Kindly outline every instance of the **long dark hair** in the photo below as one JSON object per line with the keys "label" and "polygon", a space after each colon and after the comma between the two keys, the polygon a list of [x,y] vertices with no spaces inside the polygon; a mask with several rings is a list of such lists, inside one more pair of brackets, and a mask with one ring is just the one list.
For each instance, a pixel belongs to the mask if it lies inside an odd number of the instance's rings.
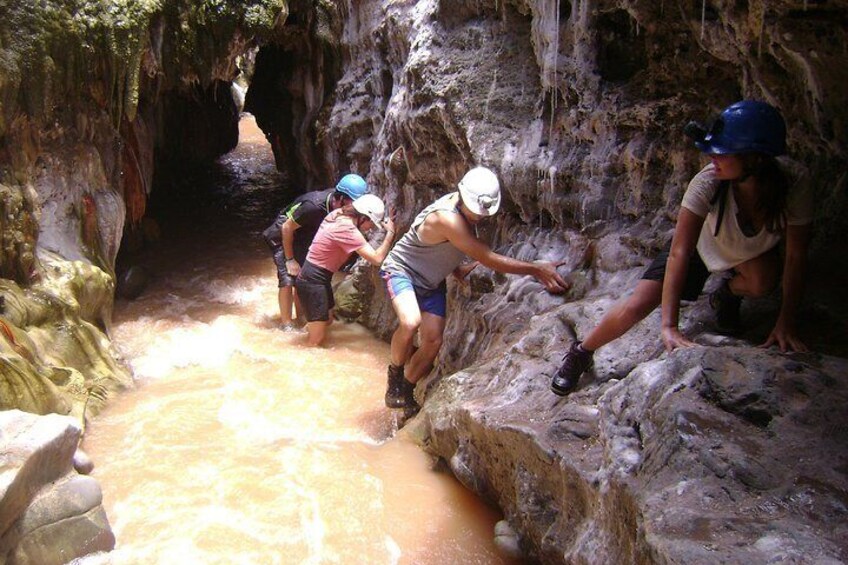
{"label": "long dark hair", "polygon": [[786,210],[788,195],[790,188],[790,180],[774,157],[758,153],[740,155],[746,175],[753,176],[756,180],[759,188],[758,207],[765,212],[764,223],[767,230],[772,233],[781,231],[785,228],[787,215]]}

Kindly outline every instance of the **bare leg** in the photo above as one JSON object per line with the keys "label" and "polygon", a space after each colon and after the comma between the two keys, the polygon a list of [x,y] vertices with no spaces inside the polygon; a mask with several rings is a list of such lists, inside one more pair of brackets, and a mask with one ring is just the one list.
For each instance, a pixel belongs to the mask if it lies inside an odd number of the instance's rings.
{"label": "bare leg", "polygon": [[326,333],[329,322],[316,321],[314,322],[308,322],[306,326],[308,334],[308,345],[314,347],[320,346],[323,342],[326,336]]}
{"label": "bare leg", "polygon": [[296,288],[292,287],[293,291],[295,310],[295,319],[302,325],[306,325],[305,311],[302,305]]}
{"label": "bare leg", "polygon": [[394,297],[392,301],[393,306],[398,317],[399,325],[392,337],[391,344],[391,364],[402,368],[410,358],[413,350],[413,342],[415,334],[422,322],[422,318],[414,292],[404,292]]}
{"label": "bare leg", "polygon": [[661,303],[662,293],[662,285],[661,281],[656,281],[641,279],[631,295],[615,304],[604,316],[599,324],[589,332],[582,342],[583,348],[593,351],[622,336],[635,325],[646,317]]}
{"label": "bare leg", "polygon": [[420,327],[420,347],[409,359],[406,378],[410,383],[415,383],[429,373],[441,347],[446,321],[444,317],[424,312]]}
{"label": "bare leg", "polygon": [[278,289],[278,300],[281,322],[283,325],[292,323],[293,286],[285,286]]}

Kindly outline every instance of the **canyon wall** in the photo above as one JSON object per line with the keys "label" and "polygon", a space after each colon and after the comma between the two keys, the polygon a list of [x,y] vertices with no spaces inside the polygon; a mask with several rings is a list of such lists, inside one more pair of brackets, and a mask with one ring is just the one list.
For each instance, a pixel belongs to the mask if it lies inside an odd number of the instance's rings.
{"label": "canyon wall", "polygon": [[154,164],[206,162],[232,149],[237,142],[238,111],[230,95],[230,83],[239,73],[236,60],[252,46],[269,39],[283,24],[288,13],[285,0],[267,0],[226,5],[218,2],[124,2],[80,4],[73,2],[17,2],[0,5],[0,299],[0,375],[0,409],[18,408],[37,413],[60,412],[84,419],[86,409],[94,414],[112,391],[132,384],[107,337],[118,274],[115,263],[122,243],[142,240],[146,206],[153,186]]}
{"label": "canyon wall", "polygon": [[[448,325],[437,368],[416,392],[425,409],[405,429],[446,462],[461,481],[502,508],[528,558],[551,563],[714,562],[840,562],[848,558],[845,540],[846,444],[835,432],[846,424],[843,406],[846,392],[845,258],[846,210],[846,2],[620,1],[402,1],[346,3],[341,48],[343,69],[308,142],[324,151],[319,163],[300,162],[315,177],[327,181],[326,165],[344,163],[367,178],[396,211],[402,228],[430,201],[453,189],[467,168],[481,163],[498,171],[506,194],[501,213],[480,225],[480,234],[500,252],[524,259],[566,260],[563,270],[575,285],[565,297],[548,296],[534,281],[477,268],[467,285],[450,284]],[[780,108],[788,124],[789,153],[809,168],[815,192],[816,218],[808,288],[800,320],[803,337],[816,353],[792,356],[748,347],[764,341],[776,318],[779,296],[743,305],[746,333],[736,340],[717,335],[705,298],[685,308],[680,326],[702,346],[664,354],[657,313],[596,355],[595,367],[571,396],[561,400],[548,390],[550,379],[572,339],[588,332],[615,300],[630,290],[651,258],[668,244],[683,190],[704,161],[682,132],[688,120],[706,121],[742,97],[765,100]],[[355,283],[369,306],[363,320],[387,338],[397,323],[374,271],[365,268]]]}
{"label": "canyon wall", "polygon": [[109,339],[112,307],[120,274],[116,258],[123,243],[144,244],[146,206],[152,190],[154,167],[174,162],[207,162],[235,147],[239,112],[230,94],[230,82],[238,75],[237,57],[271,37],[286,20],[286,0],[261,0],[226,4],[219,2],[78,2],[57,0],[0,2],[0,412],[4,416],[0,425],[0,563],[59,563],[114,547],[114,538],[100,502],[100,487],[76,463],[86,457],[76,449],[88,418],[100,410],[115,391],[132,386],[132,378]]}
{"label": "canyon wall", "polygon": [[[845,561],[848,449],[837,432],[845,427],[846,369],[846,187],[846,1],[435,0],[210,2],[116,2],[109,4],[24,2],[0,4],[0,409],[84,416],[132,381],[107,340],[120,245],[140,241],[155,168],[186,160],[204,162],[232,148],[237,108],[225,93],[238,72],[238,56],[260,45],[246,104],[272,143],[278,165],[301,189],[322,188],[347,171],[362,173],[397,212],[399,227],[406,227],[420,208],[453,188],[467,168],[481,163],[498,171],[506,194],[500,214],[480,226],[480,235],[499,251],[518,258],[561,260],[574,288],[565,296],[549,296],[534,281],[477,268],[466,286],[451,284],[446,340],[435,371],[417,390],[425,410],[404,429],[451,466],[458,479],[502,509],[529,560],[554,563]],[[656,314],[596,355],[596,368],[567,400],[551,395],[547,383],[573,337],[584,334],[633,283],[652,256],[668,244],[683,190],[703,160],[681,131],[689,119],[706,120],[741,97],[766,100],[782,110],[788,125],[790,154],[809,168],[817,205],[808,290],[801,312],[801,331],[814,354],[788,356],[747,346],[763,340],[775,318],[777,297],[744,305],[747,333],[735,340],[716,335],[704,299],[685,308],[681,326],[702,347],[663,355]],[[355,284],[368,306],[360,319],[385,338],[394,330],[394,315],[373,269],[360,269]]]}

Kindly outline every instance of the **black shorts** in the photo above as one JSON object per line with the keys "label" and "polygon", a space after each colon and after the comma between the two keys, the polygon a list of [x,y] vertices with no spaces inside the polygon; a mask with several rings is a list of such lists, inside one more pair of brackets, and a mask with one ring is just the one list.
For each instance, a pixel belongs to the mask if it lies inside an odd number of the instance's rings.
{"label": "black shorts", "polygon": [[292,277],[287,271],[284,251],[282,246],[280,246],[272,249],[273,253],[273,259],[277,269],[278,287],[281,288],[294,286],[295,282],[295,277]]}
{"label": "black shorts", "polygon": [[[685,284],[681,296],[682,300],[692,301],[696,300],[701,293],[708,278],[710,273],[699,254],[695,252],[689,262]],[[649,266],[643,274],[642,279],[663,282],[669,255],[669,249],[660,253]]]}
{"label": "black shorts", "polygon": [[331,283],[333,272],[314,265],[307,261],[303,266],[300,273],[295,282],[295,286],[301,305],[304,309],[307,322],[324,321],[329,321],[329,312],[335,305]]}

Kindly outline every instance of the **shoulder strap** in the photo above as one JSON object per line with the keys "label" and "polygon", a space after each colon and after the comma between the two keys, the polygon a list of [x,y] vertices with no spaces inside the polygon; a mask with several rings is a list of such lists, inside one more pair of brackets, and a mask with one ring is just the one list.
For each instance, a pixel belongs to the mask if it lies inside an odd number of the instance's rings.
{"label": "shoulder strap", "polygon": [[714,237],[718,236],[722,222],[727,200],[727,196],[730,186],[730,181],[724,180],[719,182],[719,184],[713,196],[710,201],[710,205],[714,207],[717,202],[719,206],[715,230],[714,231]]}

